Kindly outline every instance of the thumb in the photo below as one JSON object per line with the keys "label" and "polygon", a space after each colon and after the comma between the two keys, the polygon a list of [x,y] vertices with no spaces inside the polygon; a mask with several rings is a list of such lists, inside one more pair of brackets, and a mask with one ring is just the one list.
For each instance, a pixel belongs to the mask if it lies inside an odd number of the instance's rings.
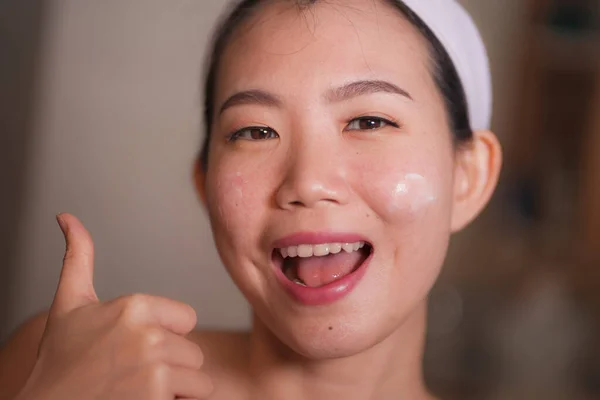
{"label": "thumb", "polygon": [[65,237],[66,247],[62,269],[58,286],[50,312],[50,316],[64,314],[77,308],[98,302],[98,298],[93,285],[93,276],[94,248],[91,235],[77,218],[69,214],[59,214],[56,219]]}

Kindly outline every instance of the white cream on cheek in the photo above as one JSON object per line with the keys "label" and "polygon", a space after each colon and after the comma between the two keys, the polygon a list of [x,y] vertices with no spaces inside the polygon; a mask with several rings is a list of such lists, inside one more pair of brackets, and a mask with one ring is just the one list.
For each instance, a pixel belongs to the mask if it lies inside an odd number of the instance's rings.
{"label": "white cream on cheek", "polygon": [[389,203],[388,212],[393,213],[401,211],[408,211],[412,213],[419,213],[436,201],[438,197],[434,185],[429,182],[423,175],[416,173],[406,173],[401,179],[394,183],[391,189]]}

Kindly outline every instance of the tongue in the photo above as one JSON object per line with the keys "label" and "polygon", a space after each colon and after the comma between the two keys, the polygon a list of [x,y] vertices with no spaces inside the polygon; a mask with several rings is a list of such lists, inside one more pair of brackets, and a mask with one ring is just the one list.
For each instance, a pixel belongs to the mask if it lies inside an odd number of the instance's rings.
{"label": "tongue", "polygon": [[306,258],[296,258],[297,276],[309,287],[320,287],[342,278],[350,273],[358,266],[362,258],[362,252],[358,251],[354,251],[350,253],[343,251],[337,254],[332,254],[320,257],[315,256]]}

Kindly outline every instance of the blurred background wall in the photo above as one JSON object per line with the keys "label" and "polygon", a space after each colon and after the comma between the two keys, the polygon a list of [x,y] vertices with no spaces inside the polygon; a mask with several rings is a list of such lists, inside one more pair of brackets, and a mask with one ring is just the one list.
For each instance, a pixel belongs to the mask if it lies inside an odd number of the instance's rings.
{"label": "blurred background wall", "polygon": [[[197,310],[200,325],[222,328],[245,328],[249,322],[248,308],[220,265],[204,213],[195,195],[191,179],[192,164],[200,143],[201,76],[203,56],[211,29],[226,2],[221,0],[152,0],[62,1],[4,0],[0,3],[0,161],[2,225],[0,229],[0,340],[18,324],[51,303],[65,246],[53,216],[66,210],[80,217],[94,236],[96,247],[96,289],[104,300],[133,291],[167,296],[190,303]],[[582,94],[554,94],[544,91],[546,80],[558,87],[565,74],[549,75],[540,48],[558,40],[538,31],[551,0],[462,0],[480,27],[489,50],[494,75],[495,95],[494,129],[505,145],[507,168],[497,195],[485,215],[454,241],[447,267],[432,300],[431,333],[426,370],[438,390],[457,393],[460,398],[519,398],[506,387],[524,388],[538,371],[536,379],[547,384],[554,371],[542,371],[543,355],[564,346],[557,358],[557,374],[568,375],[559,367],[581,354],[592,311],[590,296],[573,296],[571,288],[577,287],[559,265],[573,266],[580,251],[555,245],[575,241],[577,225],[563,221],[588,220],[585,210],[593,210],[593,197],[581,182],[596,182],[596,174],[581,174],[577,185],[541,184],[568,178],[569,163],[552,175],[544,165],[552,151],[535,152],[518,149],[549,148],[542,133],[542,100],[552,97],[582,98]],[[591,100],[573,111],[582,122],[579,131],[592,131],[588,110],[598,103]],[[578,146],[589,150],[588,160],[597,159],[592,140]],[[591,205],[560,193],[583,192]],[[589,260],[579,276],[590,277],[596,264]],[[536,196],[555,199],[553,208],[540,206]],[[546,342],[540,339],[552,326],[558,337]],[[556,51],[568,52],[564,59],[573,59],[571,41]],[[532,346],[534,350],[522,360],[511,358]],[[584,52],[597,53],[593,37]],[[511,363],[523,366],[523,371],[512,373]],[[573,167],[578,171],[594,169],[587,164]],[[528,393],[521,398],[551,398]],[[582,62],[594,70],[591,56]],[[581,84],[592,89],[592,77]],[[566,148],[560,140],[553,148]]]}
{"label": "blurred background wall", "polygon": [[[221,1],[68,1],[47,1],[39,22],[23,11],[26,2],[9,0],[4,17],[21,31],[11,38],[15,54],[22,50],[23,31],[37,42],[30,75],[15,92],[32,94],[29,101],[16,104],[8,96],[3,108],[9,115],[16,106],[27,116],[27,133],[18,125],[9,131],[19,149],[6,148],[8,165],[1,168],[15,179],[15,190],[3,192],[12,203],[3,206],[5,213],[14,216],[4,235],[10,243],[10,262],[4,269],[10,276],[3,280],[7,316],[2,321],[3,332],[7,332],[26,317],[48,306],[55,289],[64,245],[53,215],[67,210],[80,217],[93,235],[97,249],[96,287],[101,297],[107,299],[125,293],[142,291],[165,295],[191,303],[198,311],[201,324],[244,327],[248,321],[247,308],[219,264],[204,213],[195,196],[191,178],[193,159],[200,144],[201,76],[203,54],[210,30],[223,5]],[[22,61],[7,58],[2,63],[20,71]],[[14,72],[1,75],[9,82],[14,79]],[[17,161],[10,161],[18,149]]]}
{"label": "blurred background wall", "polygon": [[34,135],[33,121],[36,101],[37,69],[39,65],[44,8],[41,1],[20,2],[16,1],[0,2],[0,186],[0,207],[5,211],[0,218],[0,255],[2,262],[0,269],[0,339],[8,327],[9,316],[13,309],[10,292],[16,267],[17,240],[15,230],[20,221],[20,217],[24,211],[22,206],[26,179],[25,174],[31,141]]}

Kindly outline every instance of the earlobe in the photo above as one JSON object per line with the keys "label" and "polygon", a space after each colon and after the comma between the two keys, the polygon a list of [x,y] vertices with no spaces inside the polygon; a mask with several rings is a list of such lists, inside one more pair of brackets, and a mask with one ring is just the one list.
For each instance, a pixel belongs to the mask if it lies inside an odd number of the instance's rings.
{"label": "earlobe", "polygon": [[459,231],[476,218],[486,206],[494,192],[498,181],[502,163],[502,151],[501,146],[495,135],[489,131],[476,131],[472,140],[467,146],[457,150],[455,161],[455,177],[452,222],[451,228],[453,232]]}
{"label": "earlobe", "polygon": [[202,166],[202,162],[199,156],[195,162],[193,168],[193,177],[196,190],[198,196],[203,205],[206,207],[206,190],[205,185],[206,179],[205,172]]}

